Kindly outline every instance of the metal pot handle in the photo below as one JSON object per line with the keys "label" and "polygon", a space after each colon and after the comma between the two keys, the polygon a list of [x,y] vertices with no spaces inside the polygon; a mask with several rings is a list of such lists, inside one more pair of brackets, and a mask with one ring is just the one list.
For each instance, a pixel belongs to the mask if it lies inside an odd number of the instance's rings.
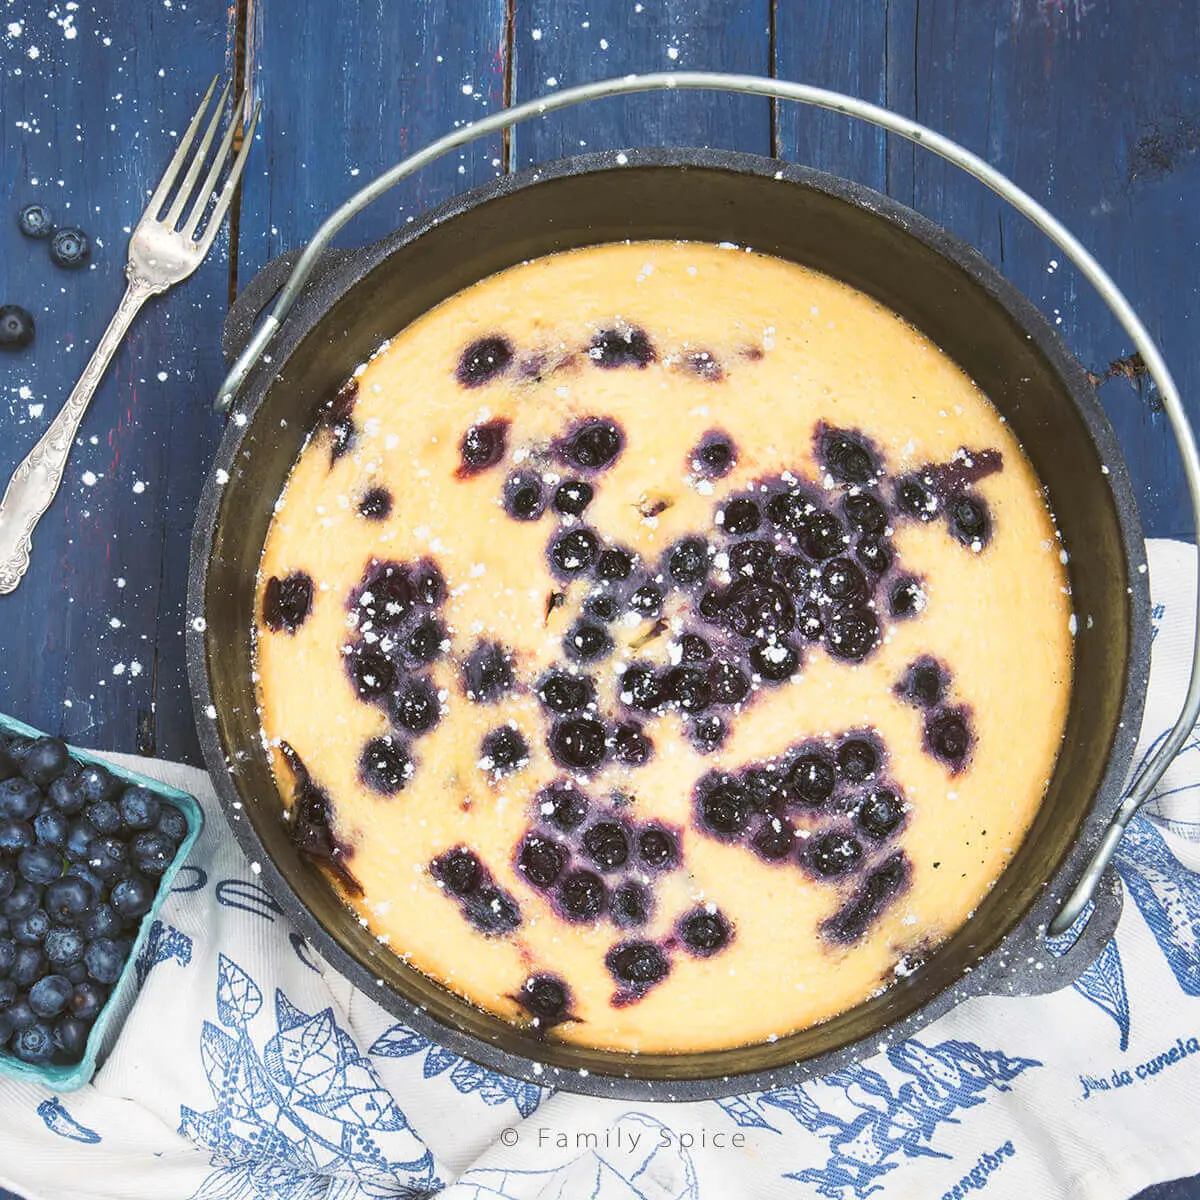
{"label": "metal pot handle", "polygon": [[[462,145],[545,114],[606,97],[656,91],[713,90],[789,100],[858,118],[923,146],[977,178],[1051,239],[1095,288],[1130,337],[1157,389],[1180,451],[1197,527],[1200,531],[1200,455],[1176,385],[1157,346],[1120,289],[1085,247],[1045,208],[994,167],[954,141],[906,117],[849,95],[788,81],[749,75],[683,71],[653,73],[602,80],[566,89],[497,112],[452,132],[386,170],[357,192],[322,223],[298,260],[272,309],[227,374],[215,403],[218,411],[228,411],[239,389],[270,343],[335,234],[362,209],[405,178]],[[1200,710],[1200,607],[1186,702],[1170,733],[1136,777],[1082,875],[1047,931],[1058,936],[1070,928],[1093,896],[1129,821],[1149,796],[1196,723]],[[1198,554],[1198,597],[1200,593],[1200,558]]]}

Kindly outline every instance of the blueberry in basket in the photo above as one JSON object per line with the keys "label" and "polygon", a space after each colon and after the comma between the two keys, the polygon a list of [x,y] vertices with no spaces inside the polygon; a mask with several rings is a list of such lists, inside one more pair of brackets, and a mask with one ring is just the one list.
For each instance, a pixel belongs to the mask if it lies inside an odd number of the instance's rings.
{"label": "blueberry in basket", "polygon": [[54,1086],[71,1086],[71,1069],[84,1060],[89,1036],[122,977],[144,917],[153,910],[163,880],[189,836],[189,818],[173,801],[140,784],[131,784],[102,765],[75,761],[65,744],[54,737],[0,737],[0,821],[0,904],[5,932],[0,938],[0,1074],[9,1062],[58,1071]]}

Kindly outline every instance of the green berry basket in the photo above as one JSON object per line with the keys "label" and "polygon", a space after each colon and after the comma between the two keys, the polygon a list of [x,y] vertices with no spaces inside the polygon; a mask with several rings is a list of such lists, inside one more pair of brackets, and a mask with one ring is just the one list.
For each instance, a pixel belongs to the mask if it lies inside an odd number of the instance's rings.
{"label": "green berry basket", "polygon": [[[181,811],[187,822],[187,832],[166,872],[162,875],[152,906],[142,918],[129,956],[105,1003],[90,1030],[82,1059],[78,1063],[65,1065],[36,1065],[23,1062],[4,1050],[0,1050],[0,1074],[43,1085],[58,1092],[66,1092],[80,1088],[91,1080],[99,1064],[115,1043],[138,990],[136,963],[176,876],[189,855],[202,830],[204,818],[200,805],[191,795],[124,768],[91,753],[69,745],[67,749],[72,760],[78,763],[103,766],[113,776],[130,784],[143,785],[159,799]],[[0,712],[0,733],[31,738],[50,736]]]}

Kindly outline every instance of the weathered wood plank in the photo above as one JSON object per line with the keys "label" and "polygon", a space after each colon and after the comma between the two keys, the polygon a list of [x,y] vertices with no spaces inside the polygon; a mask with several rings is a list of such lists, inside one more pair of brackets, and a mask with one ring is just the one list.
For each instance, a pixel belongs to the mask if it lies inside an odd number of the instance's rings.
{"label": "weathered wood plank", "polygon": [[[768,0],[678,0],[674,2],[621,0],[516,0],[514,30],[514,99],[520,102],[563,86],[634,72],[690,68],[766,74],[770,71],[770,6]],[[723,147],[764,154],[770,153],[770,112],[767,100],[708,93],[639,96],[602,101],[537,120],[516,129],[512,139],[514,167],[594,150],[661,145]]]}
{"label": "weathered wood plank", "polygon": [[[507,55],[505,0],[475,0],[468,4],[387,4],[358,0],[338,4],[306,3],[300,15],[295,0],[252,0],[247,54],[253,91],[264,98],[263,139],[270,152],[248,167],[243,196],[238,268],[242,286],[269,257],[304,243],[325,216],[380,171],[456,126],[503,105]],[[351,223],[337,243],[360,246],[389,232],[414,214],[498,173],[502,166],[502,143],[498,137],[436,164],[394,190]]]}
{"label": "weathered wood plank", "polygon": [[[1200,309],[1200,207],[1193,202],[1200,182],[1200,27],[1193,5],[1019,1],[999,7],[945,0],[895,0],[887,6],[779,5],[776,64],[779,75],[846,89],[914,116],[982,153],[1066,221],[1114,275],[1162,346],[1194,416],[1200,416],[1200,351],[1192,329]],[[957,170],[903,144],[885,150],[883,137],[869,130],[854,135],[843,118],[781,111],[778,126],[783,153],[888,190],[979,246],[1050,316],[1085,366],[1101,375],[1132,347],[1102,304],[1037,233]],[[1148,534],[1188,537],[1193,527],[1178,463],[1165,423],[1144,386],[1118,375],[1100,389],[1133,471]]]}
{"label": "weathered wood plank", "polygon": [[[0,598],[0,706],[32,723],[93,746],[197,759],[184,665],[182,632],[187,534],[207,461],[221,429],[208,404],[221,371],[217,343],[228,287],[225,237],[193,279],[148,306],[120,351],[85,420],[59,496],[35,533],[31,571],[15,594]],[[33,347],[17,355],[0,355],[0,472],[5,477],[36,441],[70,389],[120,298],[128,235],[206,84],[231,64],[228,17],[223,5],[134,5],[98,0],[89,6],[7,8],[0,40],[0,302],[20,303],[35,313],[39,332]],[[92,268],[72,275],[49,263],[45,245],[20,237],[12,213],[25,202],[46,202],[63,224],[78,223],[96,240]]]}

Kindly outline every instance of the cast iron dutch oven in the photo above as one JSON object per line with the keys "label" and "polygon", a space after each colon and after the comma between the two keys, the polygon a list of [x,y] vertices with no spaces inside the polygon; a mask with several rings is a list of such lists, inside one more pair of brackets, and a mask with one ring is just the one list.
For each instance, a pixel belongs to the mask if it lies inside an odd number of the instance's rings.
{"label": "cast iron dutch oven", "polygon": [[[203,754],[235,833],[290,919],[332,965],[418,1031],[471,1059],[508,1074],[581,1092],[641,1099],[699,1099],[773,1087],[837,1069],[913,1033],[967,996],[1049,992],[1073,982],[1112,934],[1120,911],[1120,887],[1110,867],[1084,932],[1062,957],[1049,950],[1043,933],[1116,808],[1142,715],[1149,661],[1148,589],[1139,519],[1121,453],[1088,379],[1039,312],[972,248],[890,199],[834,177],[760,158],[720,152],[655,150],[581,157],[498,179],[360,251],[329,253],[240,396],[203,494],[191,551],[188,661]],[[914,973],[850,1012],[770,1044],[686,1055],[610,1053],[541,1040],[467,1004],[381,947],[336,896],[318,867],[295,851],[258,732],[251,658],[256,569],[274,503],[320,407],[379,343],[452,294],[494,272],[539,255],[603,242],[654,238],[735,242],[824,271],[868,293],[913,323],[961,365],[1009,420],[1045,485],[1069,555],[1070,580],[1078,622],[1073,693],[1062,750],[1043,804],[1024,843],[973,918]],[[227,326],[226,351],[237,353],[255,318],[281,284],[293,259],[269,265],[242,295]]]}

